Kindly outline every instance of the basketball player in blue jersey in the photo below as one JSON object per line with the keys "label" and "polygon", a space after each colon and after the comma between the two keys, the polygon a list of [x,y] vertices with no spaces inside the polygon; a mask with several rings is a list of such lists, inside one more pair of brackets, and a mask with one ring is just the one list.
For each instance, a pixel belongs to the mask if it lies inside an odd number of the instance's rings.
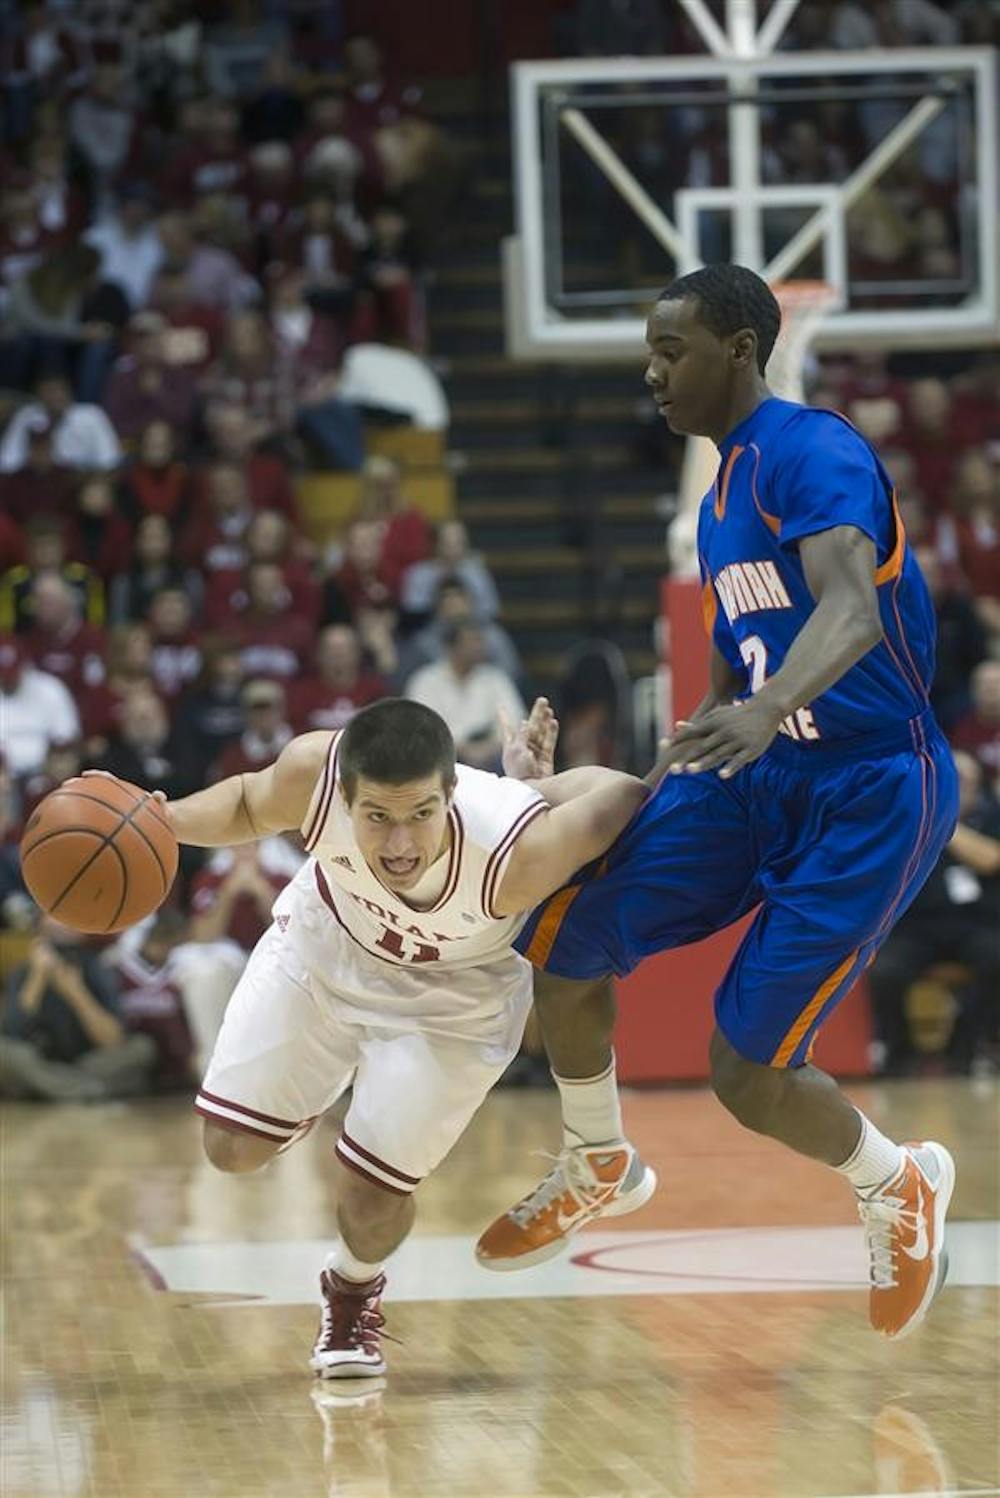
{"label": "basketball player in blue jersey", "polygon": [[684,276],[665,290],[648,320],[648,385],[671,430],[713,438],[720,452],[718,479],[699,512],[698,549],[711,651],[710,688],[689,722],[677,724],[670,746],[671,773],[610,851],[532,914],[516,945],[554,979],[539,985],[539,1011],[549,1057],[563,1101],[566,1148],[547,1179],[486,1231],[476,1250],[483,1265],[506,1270],[546,1259],[585,1220],[628,1211],[640,1161],[622,1136],[610,1039],[615,1010],[608,975],[627,973],[652,952],[698,940],[759,908],[717,992],[710,1056],[712,1086],[723,1105],[744,1125],[840,1171],[856,1191],[870,1260],[870,1319],[877,1331],[899,1338],[920,1323],[945,1275],[944,1223],[955,1175],[949,1153],[937,1142],[898,1144],[883,1135],[810,1060],[814,1037],[923,884],[955,826],[958,784],[948,747],[928,708],[935,621],[928,593],[905,538],[890,479],[869,444],[844,418],[772,396],[763,374],[781,322],[778,304],[764,281],[748,269],[724,263]]}

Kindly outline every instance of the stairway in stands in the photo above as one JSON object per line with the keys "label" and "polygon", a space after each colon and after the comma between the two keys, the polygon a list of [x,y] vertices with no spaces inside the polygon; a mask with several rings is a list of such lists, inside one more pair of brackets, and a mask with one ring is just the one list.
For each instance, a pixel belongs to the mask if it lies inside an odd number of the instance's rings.
{"label": "stairway in stands", "polygon": [[[666,492],[674,487],[669,472],[637,461],[638,409],[643,401],[641,350],[633,367],[610,364],[547,365],[511,363],[504,357],[499,243],[511,230],[513,211],[509,127],[506,116],[492,119],[474,187],[436,253],[429,303],[431,354],[444,379],[453,417],[448,441],[456,477],[458,512],[495,574],[503,602],[503,621],[516,639],[533,689],[551,691],[563,671],[567,651],[590,635],[610,639],[622,648],[633,680],[655,669],[654,628],[659,611],[658,580],[665,570]],[[481,126],[463,111],[463,100],[437,91],[435,114],[447,128],[482,139]]]}

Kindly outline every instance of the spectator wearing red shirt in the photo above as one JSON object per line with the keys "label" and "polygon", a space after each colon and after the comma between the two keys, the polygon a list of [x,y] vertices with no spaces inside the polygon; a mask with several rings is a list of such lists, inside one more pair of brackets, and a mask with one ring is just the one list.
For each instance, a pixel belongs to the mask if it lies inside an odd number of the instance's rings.
{"label": "spectator wearing red shirt", "polygon": [[5,510],[0,509],[0,572],[4,573],[13,568],[23,566],[26,555],[24,539],[21,529]]}
{"label": "spectator wearing red shirt", "polygon": [[354,406],[337,395],[337,374],[331,369],[318,374],[304,351],[278,346],[267,318],[258,313],[244,312],[230,318],[226,346],[216,366],[206,376],[202,388],[206,399],[244,405],[255,423],[257,440],[287,440],[296,430],[319,450],[322,466],[350,470],[361,468],[364,453],[361,417]]}
{"label": "spectator wearing red shirt", "polygon": [[950,493],[949,512],[941,516],[937,527],[939,548],[949,560],[954,559],[971,590],[984,627],[1000,635],[1000,469],[991,462],[986,448],[973,448],[964,452],[957,461]]}
{"label": "spectator wearing red shirt", "polygon": [[187,936],[188,920],[178,909],[167,905],[155,915],[137,945],[121,943],[113,966],[118,980],[120,1015],[127,1032],[149,1035],[155,1045],[155,1058],[151,1079],[152,1091],[164,1091],[193,1086],[195,1082],[193,1071],[194,1041],[187,1018],[179,968],[175,955]]}
{"label": "spectator wearing red shirt", "polygon": [[6,85],[11,91],[23,91],[27,97],[60,97],[71,88],[79,88],[86,79],[84,60],[72,31],[58,24],[44,3],[33,0],[21,8],[21,22],[16,35],[6,34],[0,57]]}
{"label": "spectator wearing red shirt", "polygon": [[220,401],[210,404],[204,414],[205,424],[211,443],[214,457],[223,462],[239,465],[243,472],[251,505],[256,510],[279,510],[297,530],[299,521],[297,500],[287,464],[278,454],[258,450],[256,445],[261,435],[250,413],[239,404]]}
{"label": "spectator wearing red shirt", "polygon": [[[62,242],[63,236],[46,229],[41,222],[30,176],[24,173],[8,176],[0,202],[0,306],[13,285],[38,265],[46,254]],[[0,359],[4,345],[0,340]]]}
{"label": "spectator wearing red shirt", "polygon": [[366,123],[360,127],[348,122],[349,102],[345,87],[335,82],[327,82],[314,91],[308,102],[308,116],[306,126],[295,142],[295,154],[301,172],[316,185],[320,185],[339,202],[369,204],[384,190],[384,173],[371,128]]}
{"label": "spectator wearing red shirt", "polygon": [[957,399],[944,381],[932,377],[913,381],[908,390],[905,416],[906,444],[914,460],[919,488],[936,512],[948,507],[951,483],[956,461],[964,446],[979,439],[978,418],[970,412],[969,403]]}
{"label": "spectator wearing red shirt", "polygon": [[838,393],[833,407],[842,411],[854,424],[859,425],[857,406],[861,408],[874,404],[882,405],[886,412],[884,426],[890,434],[897,434],[904,425],[908,391],[907,382],[889,372],[885,352],[861,350],[844,366],[833,365],[828,372]]}
{"label": "spectator wearing red shirt", "polygon": [[295,612],[291,593],[284,581],[280,567],[272,563],[256,563],[247,569],[248,606],[234,623],[231,633],[240,645],[244,669],[247,675],[287,680],[299,674],[301,662],[311,654],[313,632],[309,623]]}
{"label": "spectator wearing red shirt", "polygon": [[187,517],[190,495],[190,476],[186,465],[178,457],[176,432],[166,422],[154,420],[140,434],[135,461],[123,473],[120,491],[124,507],[135,524],[147,516],[161,517],[175,528],[181,526]]}
{"label": "spectator wearing red shirt", "polygon": [[214,462],[201,477],[208,506],[196,505],[181,545],[181,555],[190,565],[199,567],[208,578],[215,572],[239,570],[246,564],[246,534],[255,515],[242,468],[235,462]]}
{"label": "spectator wearing red shirt", "polygon": [[405,196],[405,209],[419,232],[433,231],[445,224],[458,196],[469,177],[476,153],[421,117],[417,87],[399,87],[386,77],[380,48],[370,36],[353,36],[344,49],[349,82],[348,127],[373,140],[381,165],[385,191]]}
{"label": "spectator wearing red shirt", "polygon": [[132,693],[156,693],[152,673],[152,640],[148,627],[142,623],[128,623],[113,627],[108,633],[106,656],[106,679],[101,683],[88,688],[78,697],[77,702],[88,759],[95,760],[106,754],[111,738],[120,731],[124,704]]}
{"label": "spectator wearing red shirt", "polygon": [[352,341],[399,345],[420,353],[426,346],[426,323],[423,291],[418,279],[421,260],[408,220],[393,203],[386,201],[379,205],[371,217],[371,241],[361,253],[358,272],[359,300],[352,326]]}
{"label": "spectator wearing red shirt", "polygon": [[98,573],[107,585],[116,574],[129,569],[132,557],[132,529],[129,523],[116,509],[115,485],[108,476],[93,473],[82,481],[77,492],[76,512],[73,530],[72,551],[73,560],[83,563]]}
{"label": "spectator wearing red shirt", "polygon": [[972,671],[971,682],[972,710],[959,721],[950,736],[953,747],[966,751],[978,760],[989,782],[1000,794],[1000,661],[984,661]]}
{"label": "spectator wearing red shirt", "polygon": [[219,358],[205,376],[202,383],[202,396],[211,404],[221,403],[240,406],[247,411],[252,423],[255,443],[285,439],[293,428],[296,399],[291,379],[292,371],[278,360],[266,320],[260,313],[245,311],[229,318],[224,346]]}
{"label": "spectator wearing red shirt", "polygon": [[103,630],[84,621],[79,595],[72,585],[56,573],[42,573],[34,581],[31,588],[32,626],[25,635],[25,645],[30,658],[37,668],[59,678],[76,698],[86,689],[102,684],[105,679],[106,638]]}
{"label": "spectator wearing red shirt", "polygon": [[272,763],[293,736],[287,717],[285,692],[279,683],[265,678],[247,681],[240,694],[245,726],[238,739],[226,746],[216,766],[216,778],[222,779],[230,776],[257,771]]}
{"label": "spectator wearing red shirt", "polygon": [[307,294],[320,311],[345,319],[349,317],[354,302],[354,282],[359,251],[368,243],[368,228],[350,205],[339,203],[333,194],[315,187],[305,202],[300,215],[287,225],[277,242],[274,257],[280,264],[303,272]]}
{"label": "spectator wearing red shirt", "polygon": [[151,671],[157,691],[168,701],[173,701],[198,677],[201,667],[201,654],[198,633],[193,626],[193,613],[190,600],[182,588],[168,587],[156,593],[151,600],[147,618],[152,640]]}
{"label": "spectator wearing red shirt", "polygon": [[276,272],[270,279],[269,292],[268,319],[275,355],[288,369],[289,380],[299,402],[314,402],[336,392],[336,374],[343,357],[343,339],[334,320],[317,312],[305,297],[306,276],[302,270],[292,268]]}
{"label": "spectator wearing red shirt", "polygon": [[385,74],[383,54],[373,37],[359,34],[349,39],[343,51],[348,75],[347,121],[350,127],[361,134],[371,137],[379,130],[394,126],[407,117],[418,117],[421,90],[414,86],[403,88],[389,80]]}
{"label": "spectator wearing red shirt", "polygon": [[248,955],[270,924],[272,904],[288,882],[287,864],[261,857],[258,850],[266,845],[262,844],[243,844],[212,858],[210,867],[196,877],[192,886],[191,905],[194,916],[192,935],[195,941],[211,941],[227,938],[235,943]]}
{"label": "spectator wearing red shirt", "polygon": [[393,592],[398,593],[403,573],[413,564],[430,556],[433,550],[433,530],[425,514],[407,500],[402,482],[402,469],[394,460],[380,455],[374,455],[366,461],[362,473],[362,491],[356,515],[359,520],[377,522],[382,528],[380,559],[385,573],[392,581]]}
{"label": "spectator wearing red shirt", "polygon": [[182,151],[180,156],[161,178],[164,197],[175,206],[184,210],[190,209],[203,197],[222,195],[237,199],[245,205],[250,186],[250,168],[247,153],[239,134],[240,121],[237,107],[225,99],[215,98],[206,102],[203,110],[201,138]]}
{"label": "spectator wearing red shirt", "polygon": [[[277,511],[263,510],[256,514],[246,533],[248,566],[258,562],[272,562],[281,568],[284,582],[290,593],[294,611],[315,628],[319,621],[322,599],[321,589],[305,562],[292,554],[293,534],[287,518]],[[215,572],[206,593],[203,618],[209,627],[225,629],[248,606],[249,598],[244,572],[240,570]]]}
{"label": "spectator wearing red shirt", "polygon": [[395,610],[398,600],[396,571],[383,560],[382,550],[385,528],[379,521],[356,519],[349,526],[344,538],[343,559],[327,580],[324,590],[324,619],[329,622],[341,622],[354,616],[363,608],[373,610]]}
{"label": "spectator wearing red shirt", "polygon": [[150,300],[150,308],[163,314],[167,324],[164,340],[166,362],[172,370],[186,371],[195,376],[201,375],[219,355],[225,336],[225,312],[221,308],[198,300],[192,292],[186,270],[181,266],[176,267],[167,265],[155,275]]}
{"label": "spectator wearing red shirt", "polygon": [[75,476],[71,468],[57,465],[54,457],[51,429],[30,430],[27,437],[27,457],[25,465],[11,472],[0,474],[0,510],[22,525],[41,514],[54,514],[64,520],[71,514]]}
{"label": "spectator wearing red shirt", "polygon": [[195,382],[192,372],[172,367],[167,362],[166,320],[161,313],[146,310],[131,317],[126,330],[129,350],[114,362],[104,393],[103,403],[120,438],[126,445],[134,445],[151,422],[161,422],[179,430],[188,430],[194,416]]}
{"label": "spectator wearing red shirt", "polygon": [[386,694],[387,686],[382,678],[364,667],[361,645],[356,631],[350,625],[331,625],[321,632],[316,644],[315,657],[316,675],[288,684],[289,717],[296,733],[318,730],[335,730],[345,727],[358,710]]}
{"label": "spectator wearing red shirt", "polygon": [[35,199],[39,221],[44,229],[54,237],[78,236],[86,223],[86,202],[78,186],[72,183],[66,171],[66,148],[63,138],[45,135],[33,142],[30,154],[31,189]]}

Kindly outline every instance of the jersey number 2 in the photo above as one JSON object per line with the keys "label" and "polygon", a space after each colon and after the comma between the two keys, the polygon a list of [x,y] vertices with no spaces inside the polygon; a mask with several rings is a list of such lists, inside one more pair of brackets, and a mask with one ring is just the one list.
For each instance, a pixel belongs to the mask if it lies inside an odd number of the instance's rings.
{"label": "jersey number 2", "polygon": [[[767,647],[759,636],[753,635],[739,643],[740,652],[749,672],[751,693],[756,694],[764,684],[767,674]],[[817,740],[820,736],[809,707],[801,707],[781,722],[781,731],[795,740]]]}

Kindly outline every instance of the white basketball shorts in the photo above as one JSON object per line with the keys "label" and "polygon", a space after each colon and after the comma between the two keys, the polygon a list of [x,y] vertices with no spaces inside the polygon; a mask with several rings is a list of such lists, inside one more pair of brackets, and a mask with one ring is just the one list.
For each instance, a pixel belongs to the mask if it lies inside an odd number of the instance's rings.
{"label": "white basketball shorts", "polygon": [[[367,1003],[362,984],[367,970],[376,989],[386,983],[384,972],[342,932],[331,933],[327,949],[332,963],[321,974],[303,958],[301,945],[273,924],[259,941],[232,996],[195,1107],[216,1124],[285,1144],[331,1106],[353,1081],[353,1094],[336,1152],[343,1164],[390,1191],[407,1195],[445,1157],[518,1049],[532,999],[531,968],[515,954],[475,969],[423,968],[419,975],[400,974],[400,986],[414,1001],[411,1012],[379,1011],[377,991]],[[483,1014],[483,995],[489,993],[491,1014]]]}

